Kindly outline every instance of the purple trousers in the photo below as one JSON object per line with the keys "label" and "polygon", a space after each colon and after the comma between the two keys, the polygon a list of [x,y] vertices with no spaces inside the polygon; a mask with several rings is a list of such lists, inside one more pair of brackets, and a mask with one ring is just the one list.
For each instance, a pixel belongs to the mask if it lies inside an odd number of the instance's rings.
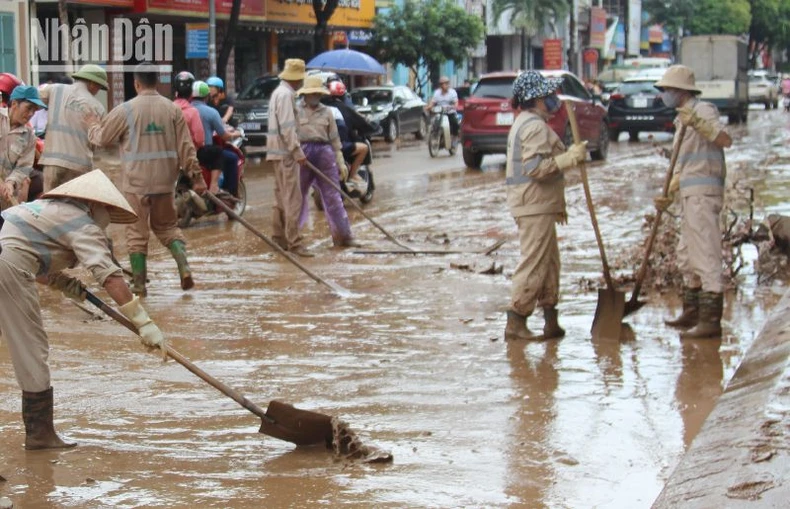
{"label": "purple trousers", "polygon": [[[338,190],[323,179],[319,177],[309,168],[302,166],[300,172],[300,176],[302,196],[302,205],[299,223],[300,230],[304,225],[308,217],[309,200],[307,198],[310,188],[315,184],[323,203],[323,208],[332,236],[335,245],[342,245],[353,238],[347,213],[343,205],[342,198]],[[311,142],[301,144],[307,159],[325,175],[337,186],[339,186],[339,171],[336,164],[334,151],[331,145]]]}

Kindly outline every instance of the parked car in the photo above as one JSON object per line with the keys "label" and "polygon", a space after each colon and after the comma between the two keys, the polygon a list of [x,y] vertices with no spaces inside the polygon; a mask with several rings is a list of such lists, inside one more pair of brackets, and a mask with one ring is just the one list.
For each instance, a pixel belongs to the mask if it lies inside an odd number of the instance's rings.
{"label": "parked car", "polygon": [[[508,133],[517,113],[511,108],[512,86],[518,73],[511,71],[491,73],[482,76],[470,97],[466,99],[461,134],[463,158],[466,165],[471,168],[479,169],[484,155],[491,154],[506,153]],[[557,93],[561,100],[567,100],[574,104],[581,137],[588,142],[588,147],[594,160],[605,160],[608,154],[609,138],[607,111],[598,98],[593,97],[575,75],[566,71],[558,70],[540,70],[544,76],[564,79]],[[562,108],[549,122],[554,131],[568,144],[572,143],[572,135],[566,110]]]}
{"label": "parked car", "polygon": [[621,132],[628,132],[630,141],[636,141],[640,132],[674,132],[674,120],[676,113],[676,109],[667,107],[663,102],[659,91],[654,86],[664,73],[665,69],[656,69],[657,72],[649,72],[626,79],[615,92],[610,95],[608,106],[609,132],[611,141],[617,141]]}
{"label": "parked car", "polygon": [[374,87],[363,87],[355,89],[351,92],[352,101],[359,112],[367,117],[369,121],[377,122],[382,128],[385,139],[390,142],[395,141],[401,133],[414,133],[418,139],[423,139],[427,134],[428,117],[425,111],[426,102],[421,99],[418,95],[406,86],[378,86]]}
{"label": "parked car", "polygon": [[778,107],[779,88],[776,85],[774,80],[768,72],[763,70],[754,70],[748,72],[749,84],[749,90],[748,94],[750,103],[760,103],[764,104],[766,109],[774,108]]}
{"label": "parked car", "polygon": [[279,84],[280,80],[277,76],[266,75],[257,78],[240,92],[236,97],[233,117],[237,122],[239,127],[245,131],[248,146],[265,146],[268,127],[269,103],[271,95]]}
{"label": "parked car", "polygon": [[456,110],[460,123],[463,118],[464,105],[464,101],[469,97],[474,86],[463,86],[455,87],[456,92],[458,97],[458,102]]}

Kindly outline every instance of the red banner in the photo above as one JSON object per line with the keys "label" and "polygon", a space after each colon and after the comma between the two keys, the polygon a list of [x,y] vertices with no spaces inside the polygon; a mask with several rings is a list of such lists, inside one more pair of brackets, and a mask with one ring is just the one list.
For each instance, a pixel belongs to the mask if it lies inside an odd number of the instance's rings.
{"label": "red banner", "polygon": [[[78,3],[87,4],[100,6],[111,7],[126,7],[130,8],[134,7],[135,0],[82,0]],[[75,2],[69,2],[72,3],[77,3]]]}
{"label": "red banner", "polygon": [[[147,0],[147,7],[146,11],[161,12],[169,12],[186,14],[198,17],[207,17],[209,9],[208,0]],[[241,18],[256,18],[265,16],[265,0],[242,0],[240,15]],[[218,15],[229,15],[234,0],[216,0],[216,10]]]}
{"label": "red banner", "polygon": [[563,56],[562,39],[543,39],[543,67],[547,70],[558,70],[563,68]]}
{"label": "red banner", "polygon": [[606,36],[607,26],[606,28],[607,16],[606,12],[603,8],[595,7],[590,7],[590,42],[589,46],[603,51],[606,41]]}

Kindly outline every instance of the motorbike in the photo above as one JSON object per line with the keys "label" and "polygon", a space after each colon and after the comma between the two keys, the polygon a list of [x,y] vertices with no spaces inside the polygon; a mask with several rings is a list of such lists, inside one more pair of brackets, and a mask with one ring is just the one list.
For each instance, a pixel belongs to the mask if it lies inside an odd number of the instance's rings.
{"label": "motorbike", "polygon": [[437,157],[441,149],[446,149],[451,156],[455,154],[456,148],[453,143],[450,128],[449,115],[455,113],[440,105],[436,105],[431,108],[431,119],[429,127],[428,144],[429,153],[431,157]]}
{"label": "motorbike", "polygon": [[[175,202],[178,215],[178,227],[187,228],[195,218],[217,215],[223,212],[214,203],[193,191],[191,181],[182,173],[176,183],[175,190]],[[246,185],[243,177],[246,159],[242,146],[246,140],[243,129],[237,128],[242,136],[229,142],[223,141],[217,134],[212,138],[215,144],[222,145],[224,149],[233,151],[239,159],[238,166],[238,186],[237,197],[222,189],[223,177],[221,173],[219,181],[220,190],[216,196],[221,200],[239,216],[243,214],[246,208],[247,200]],[[211,173],[209,169],[201,166],[203,177],[208,187],[211,181]]]}

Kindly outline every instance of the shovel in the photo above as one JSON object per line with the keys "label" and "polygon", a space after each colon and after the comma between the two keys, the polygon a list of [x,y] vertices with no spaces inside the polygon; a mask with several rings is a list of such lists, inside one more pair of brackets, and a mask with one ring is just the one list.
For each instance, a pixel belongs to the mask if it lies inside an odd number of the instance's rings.
{"label": "shovel", "polygon": [[[603,242],[595,213],[586,170],[586,166],[583,162],[579,166],[587,204],[602,262],[603,274],[606,284],[606,288],[598,290],[598,300],[595,314],[591,330],[593,337],[619,340],[625,304],[625,297],[624,292],[616,290],[612,280]],[[581,142],[574,110],[572,103],[566,101],[565,105],[573,135],[574,143]]]}
{"label": "shovel", "polygon": [[[650,256],[657,235],[661,220],[662,215],[662,211],[657,210],[652,230],[646,245],[644,257],[635,281],[634,289],[631,297],[625,307],[623,316],[627,316],[641,309],[647,303],[644,301],[639,301],[638,299],[647,270]],[[682,124],[678,137],[677,143],[674,144],[668,171],[665,178],[663,193],[663,197],[668,197],[669,193],[669,189],[678,157],[679,149],[686,132],[686,126]]]}
{"label": "shovel", "polygon": [[[261,425],[259,432],[275,438],[302,446],[317,445],[322,444],[330,446],[334,435],[330,416],[310,411],[298,409],[289,404],[277,401],[271,401],[266,411],[255,404],[238,392],[201,369],[171,347],[163,345],[166,354],[197,376],[257,416],[261,418]],[[108,305],[91,292],[86,290],[87,300],[134,333],[139,334],[137,328],[121,313]]]}

